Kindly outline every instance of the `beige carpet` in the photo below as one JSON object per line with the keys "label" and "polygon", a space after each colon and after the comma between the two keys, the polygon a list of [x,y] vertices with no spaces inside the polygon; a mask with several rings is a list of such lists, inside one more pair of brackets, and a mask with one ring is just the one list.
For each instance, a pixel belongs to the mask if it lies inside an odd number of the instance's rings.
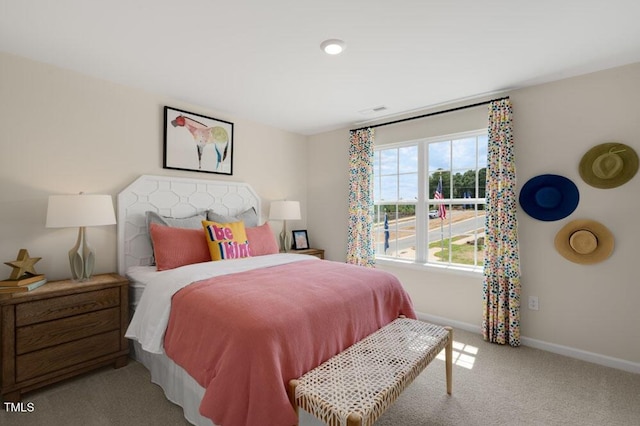
{"label": "beige carpet", "polygon": [[[444,362],[436,358],[375,425],[377,426],[432,425],[555,425],[596,426],[640,426],[640,375],[623,372],[526,347],[510,348],[483,342],[481,336],[464,331],[454,330],[455,352],[461,356],[454,368],[453,396],[446,396]],[[150,382],[149,374],[142,365],[132,360],[127,367],[120,369],[105,368],[25,395],[24,401],[33,403],[34,411],[30,413],[12,413],[0,411],[0,425],[58,426],[95,425],[186,425],[181,408],[167,401],[161,389]]]}

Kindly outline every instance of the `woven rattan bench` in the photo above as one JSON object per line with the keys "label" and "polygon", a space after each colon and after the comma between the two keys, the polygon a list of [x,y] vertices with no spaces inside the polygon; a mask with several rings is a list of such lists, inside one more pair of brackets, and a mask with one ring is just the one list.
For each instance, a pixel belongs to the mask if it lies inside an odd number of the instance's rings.
{"label": "woven rattan bench", "polygon": [[452,328],[443,327],[412,319],[399,318],[300,377],[289,382],[289,396],[296,413],[299,406],[330,426],[371,426],[399,396],[404,389],[419,375],[441,350],[445,348],[447,394],[452,394]]}

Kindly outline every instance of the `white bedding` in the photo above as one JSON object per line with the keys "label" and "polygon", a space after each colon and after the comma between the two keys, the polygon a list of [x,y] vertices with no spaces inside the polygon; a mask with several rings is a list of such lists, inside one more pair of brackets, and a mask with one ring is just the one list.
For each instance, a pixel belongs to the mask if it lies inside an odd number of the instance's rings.
{"label": "white bedding", "polygon": [[158,354],[163,354],[163,338],[169,320],[172,296],[178,291],[191,283],[213,277],[299,261],[312,259],[320,260],[316,257],[307,255],[288,253],[281,253],[269,255],[194,264],[164,271],[155,271],[153,267],[135,267],[126,273],[140,285],[144,286],[144,290],[136,308],[134,315],[125,334],[127,338],[137,341],[145,351]]}

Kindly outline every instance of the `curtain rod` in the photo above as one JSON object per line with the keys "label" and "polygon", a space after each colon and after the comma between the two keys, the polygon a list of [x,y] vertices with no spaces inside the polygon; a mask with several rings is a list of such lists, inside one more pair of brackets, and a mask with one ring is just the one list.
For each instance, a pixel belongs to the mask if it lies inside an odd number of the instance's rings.
{"label": "curtain rod", "polygon": [[433,112],[413,117],[406,118],[393,121],[376,124],[355,129],[351,129],[350,132],[385,126],[427,117],[466,109],[484,105],[488,104],[495,101],[501,101],[499,100],[509,99],[509,96],[504,96],[506,97],[497,98],[469,105],[457,107],[440,111]]}

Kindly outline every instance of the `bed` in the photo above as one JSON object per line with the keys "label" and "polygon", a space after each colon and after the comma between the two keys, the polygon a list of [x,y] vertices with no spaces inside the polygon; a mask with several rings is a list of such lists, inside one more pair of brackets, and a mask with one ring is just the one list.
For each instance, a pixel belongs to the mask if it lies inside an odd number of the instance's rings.
{"label": "bed", "polygon": [[[260,198],[248,184],[238,182],[143,175],[118,194],[118,271],[130,279],[132,319],[126,334],[132,341],[134,357],[150,371],[153,382],[161,386],[169,400],[183,407],[186,420],[197,425],[278,425],[295,424],[297,419],[287,397],[286,384],[390,322],[400,315],[416,318],[410,298],[395,277],[383,271],[323,260],[307,255],[274,252],[275,236],[262,221]],[[239,217],[246,227],[247,256],[240,256],[236,250],[222,260],[212,261],[202,258],[217,234],[237,223]],[[150,225],[149,217],[212,220],[212,213],[214,221],[206,229],[182,228],[181,222]],[[318,424],[311,417],[301,413],[301,424]],[[209,234],[206,247],[200,241],[208,229]],[[222,224],[223,218],[235,222]]]}

